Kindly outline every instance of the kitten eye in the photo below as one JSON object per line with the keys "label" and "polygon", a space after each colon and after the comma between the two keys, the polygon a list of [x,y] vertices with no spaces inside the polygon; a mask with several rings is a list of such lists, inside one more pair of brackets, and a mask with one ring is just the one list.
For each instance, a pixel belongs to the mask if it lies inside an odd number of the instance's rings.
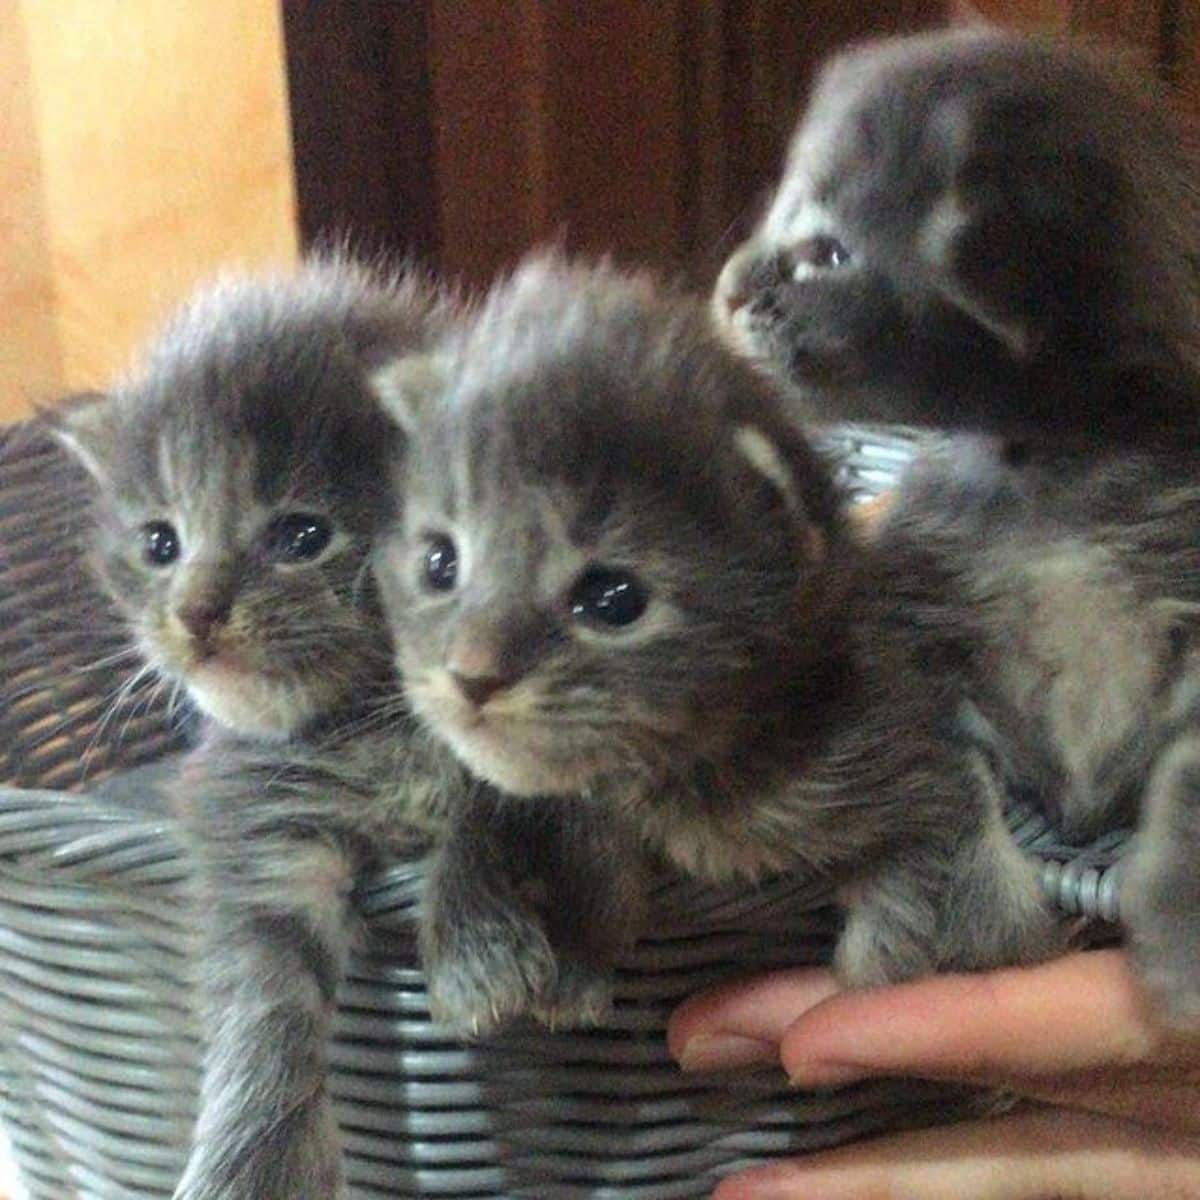
{"label": "kitten eye", "polygon": [[791,262],[794,277],[803,278],[816,271],[833,270],[846,265],[850,260],[851,256],[849,252],[836,238],[826,235],[818,235],[798,241],[789,249],[788,256]]}
{"label": "kitten eye", "polygon": [[173,526],[166,521],[152,521],[141,527],[141,533],[144,561],[153,566],[166,566],[174,562],[179,556],[181,548],[179,538]]}
{"label": "kitten eye", "polygon": [[593,567],[586,570],[572,589],[569,599],[572,614],[578,619],[611,627],[622,627],[637,621],[646,610],[649,598],[647,590],[638,578],[630,572],[602,567]]}
{"label": "kitten eye", "polygon": [[457,551],[453,541],[444,535],[440,535],[431,539],[426,550],[424,561],[424,575],[429,586],[436,591],[448,591],[453,589],[457,580],[458,564]]}
{"label": "kitten eye", "polygon": [[321,516],[303,513],[289,513],[272,520],[266,531],[265,541],[268,554],[277,561],[291,563],[311,561],[319,556],[331,542],[333,532],[330,523]]}

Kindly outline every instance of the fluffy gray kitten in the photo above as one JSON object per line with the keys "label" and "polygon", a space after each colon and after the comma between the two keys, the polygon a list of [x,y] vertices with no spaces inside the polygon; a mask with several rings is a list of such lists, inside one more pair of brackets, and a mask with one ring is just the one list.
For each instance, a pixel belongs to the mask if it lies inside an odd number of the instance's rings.
{"label": "fluffy gray kitten", "polygon": [[880,538],[924,547],[955,575],[976,629],[965,675],[995,767],[1011,784],[1037,794],[1068,834],[1083,840],[1117,824],[1140,820],[1141,831],[1124,873],[1122,910],[1135,963],[1168,1017],[1200,1018],[1200,666],[1195,651],[1200,595],[1200,472],[1194,451],[1200,402],[1200,177],[1182,136],[1155,98],[1081,51],[990,31],[885,41],[849,52],[824,71],[790,151],[784,178],[761,229],[727,263],[713,300],[717,316],[740,347],[796,386],[800,408],[825,416],[901,419],[1022,439],[1016,444],[954,442],[923,458],[901,488]]}
{"label": "fluffy gray kitten", "polygon": [[976,28],[867,43],[835,56],[821,72],[788,152],[783,178],[759,227],[726,263],[713,297],[717,319],[738,347],[801,390],[802,411],[815,418],[901,421],[1024,437],[1115,443],[1195,435],[1200,419],[1200,195],[1194,147],[1151,84],[1083,47]]}
{"label": "fluffy gray kitten", "polygon": [[446,797],[462,789],[461,774],[445,754],[425,753],[394,693],[391,653],[368,568],[372,538],[392,510],[385,469],[399,439],[367,383],[370,372],[420,347],[450,318],[449,306],[414,278],[384,281],[347,262],[328,261],[273,281],[233,280],[206,291],[180,313],[150,349],[139,372],[108,395],[89,398],[50,416],[53,430],[95,478],[95,564],[149,666],[181,687],[210,720],[175,789],[199,877],[202,939],[200,990],[206,1045],[200,1115],[178,1200],[328,1200],[342,1188],[338,1140],[325,1087],[325,1049],[334,994],[354,932],[348,898],[358,873],[389,853],[413,849]]}
{"label": "fluffy gray kitten", "polygon": [[[645,852],[707,880],[756,879],[777,870],[815,872],[837,887],[848,914],[836,959],[844,979],[864,985],[930,971],[1036,960],[1060,947],[1060,933],[1040,896],[1036,875],[1005,832],[998,789],[982,755],[954,733],[957,692],[951,669],[958,611],[909,548],[861,547],[848,536],[830,471],[793,425],[771,386],[714,338],[703,309],[636,276],[567,265],[553,257],[528,260],[418,372],[410,363],[380,375],[379,383],[410,438],[400,469],[401,517],[381,542],[377,569],[413,711],[479,776],[531,803],[609,814],[635,845],[614,850],[634,866]],[[583,858],[562,907],[618,910],[637,882]],[[490,979],[479,977],[475,1005],[491,1006]],[[491,950],[522,961],[520,940]],[[916,587],[924,600],[917,620],[907,599]],[[459,872],[456,886],[471,898],[472,876]]]}

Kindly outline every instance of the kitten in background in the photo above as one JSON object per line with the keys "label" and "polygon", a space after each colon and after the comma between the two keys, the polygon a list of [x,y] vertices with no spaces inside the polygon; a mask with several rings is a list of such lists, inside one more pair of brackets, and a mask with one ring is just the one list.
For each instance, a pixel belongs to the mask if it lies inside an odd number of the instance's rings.
{"label": "kitten in background", "polygon": [[[721,347],[699,305],[657,291],[649,279],[547,258],[529,260],[417,369],[410,360],[375,378],[410,439],[397,473],[401,516],[380,544],[377,571],[413,711],[480,777],[530,803],[610,813],[641,849],[714,882],[793,870],[816,873],[837,888],[848,913],[836,960],[846,981],[867,985],[936,970],[1033,961],[1057,951],[1061,935],[1039,892],[1035,871],[1012,843],[1001,819],[999,790],[980,753],[952,734],[958,691],[948,667],[960,612],[931,564],[881,545],[861,548],[847,535],[830,470],[798,432],[766,380]],[[620,909],[612,870],[583,861],[562,904],[573,909]],[[478,905],[471,872],[443,872],[441,904]],[[931,600],[920,620],[913,619],[905,599],[918,585]],[[489,978],[477,971],[479,1009],[493,1004]],[[938,608],[942,657],[925,627]],[[459,830],[459,843],[488,838],[490,830]],[[526,950],[517,938],[505,951],[519,965]]]}
{"label": "kitten in background", "polygon": [[968,689],[993,760],[1011,785],[1038,796],[1069,837],[1083,841],[1122,823],[1141,826],[1123,876],[1122,914],[1135,964],[1168,1018],[1200,1019],[1200,789],[1200,663],[1196,649],[1200,603],[1200,472],[1194,451],[1200,405],[1200,169],[1187,138],[1148,86],[1111,71],[1089,52],[990,30],[870,43],[836,58],[822,74],[790,150],[783,180],[761,228],[727,263],[714,295],[715,316],[738,347],[793,386],[798,409],[828,419],[891,419],[996,435],[996,442],[950,442],[920,457],[896,495],[878,537],[895,545],[924,545],[958,577],[976,626]]}
{"label": "kitten in background", "polygon": [[1167,108],[1153,83],[1084,47],[983,28],[869,42],[835,56],[821,71],[787,154],[783,176],[761,225],[726,263],[714,292],[714,315],[737,348],[793,386],[801,414],[817,420],[895,421],[1026,439],[1112,444],[1195,436],[1200,417],[1200,187],[1194,135]]}
{"label": "kitten in background", "polygon": [[138,372],[113,391],[47,415],[52,430],[95,479],[94,560],[99,576],[129,623],[131,638],[155,671],[182,687],[208,719],[201,745],[189,754],[174,790],[198,873],[204,942],[200,964],[201,1013],[207,1041],[199,1121],[178,1200],[325,1200],[341,1193],[340,1151],[325,1085],[325,1047],[335,991],[354,932],[347,898],[357,873],[390,851],[413,849],[445,797],[464,785],[447,755],[424,754],[394,696],[391,651],[368,568],[372,540],[391,509],[386,467],[399,439],[366,382],[372,370],[423,347],[453,316],[453,306],[414,277],[381,279],[346,260],[309,263],[290,278],[228,280],[201,293],[150,347]]}

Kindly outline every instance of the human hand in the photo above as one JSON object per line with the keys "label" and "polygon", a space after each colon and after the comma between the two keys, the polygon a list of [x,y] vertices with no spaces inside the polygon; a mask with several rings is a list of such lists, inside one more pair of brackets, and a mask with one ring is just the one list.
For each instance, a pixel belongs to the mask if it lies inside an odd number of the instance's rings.
{"label": "human hand", "polygon": [[1043,1200],[1053,1195],[1082,1200],[1178,1200],[1200,1197],[1200,1038],[1168,1033],[1155,1022],[1119,951],[1075,954],[1038,967],[932,978],[883,989],[842,992],[829,972],[809,969],[781,973],[696,996],[676,1010],[667,1035],[670,1048],[685,1070],[711,1070],[778,1061],[798,1087],[834,1086],[881,1074],[1000,1086],[1034,1103],[999,1118],[895,1135],[737,1174],[717,1187],[717,1200]]}

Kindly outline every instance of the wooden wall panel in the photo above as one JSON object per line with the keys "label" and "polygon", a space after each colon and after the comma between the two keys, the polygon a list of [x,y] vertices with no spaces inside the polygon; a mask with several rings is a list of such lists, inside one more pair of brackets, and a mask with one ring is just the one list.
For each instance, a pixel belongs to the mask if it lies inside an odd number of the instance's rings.
{"label": "wooden wall panel", "polygon": [[544,35],[536,0],[431,0],[429,41],[436,155],[434,168],[427,180],[440,225],[441,257],[434,265],[446,273],[474,281],[488,277],[541,235],[546,225],[545,160],[546,128],[537,84],[544,70]]}
{"label": "wooden wall panel", "polygon": [[31,71],[18,10],[13,5],[0,3],[0,200],[0,386],[0,421],[24,411],[30,397],[54,393],[63,378],[62,355],[56,331],[54,282],[50,274],[47,229]]}
{"label": "wooden wall panel", "polygon": [[278,12],[272,0],[231,0],[197,5],[145,0],[10,0],[0,6],[0,75],[5,87],[5,148],[0,159],[5,208],[0,243],[4,272],[5,321],[0,333],[0,416],[17,416],[31,399],[48,399],[67,389],[104,385],[127,364],[132,349],[195,283],[225,265],[287,262],[296,246],[287,105]]}
{"label": "wooden wall panel", "polygon": [[681,12],[689,0],[661,0],[656,4],[631,4],[624,0],[577,0],[573,3],[549,6],[543,18],[545,55],[538,84],[545,148],[544,177],[539,183],[546,196],[543,224],[551,231],[561,226],[567,246],[598,252],[611,247],[628,260],[682,267],[688,238],[684,192],[687,186],[686,129],[690,117],[682,66],[689,51]]}
{"label": "wooden wall panel", "polygon": [[1075,32],[1086,33],[1104,40],[1136,48],[1145,64],[1151,69],[1160,69],[1163,56],[1163,18],[1164,0],[1072,0],[1070,28]]}
{"label": "wooden wall panel", "polygon": [[300,232],[305,243],[345,238],[367,253],[394,246],[393,229],[403,226],[411,252],[428,262],[438,257],[439,229],[431,181],[434,168],[434,140],[429,79],[428,0],[381,3],[377,0],[283,0],[282,7],[291,107]]}
{"label": "wooden wall panel", "polygon": [[949,0],[948,9],[955,20],[969,21],[973,15],[1013,28],[1031,30],[1047,30],[1066,31],[1071,27],[1071,0]]}
{"label": "wooden wall panel", "polygon": [[1161,0],[1161,51],[1160,60],[1162,73],[1171,85],[1183,111],[1200,127],[1200,0]]}

